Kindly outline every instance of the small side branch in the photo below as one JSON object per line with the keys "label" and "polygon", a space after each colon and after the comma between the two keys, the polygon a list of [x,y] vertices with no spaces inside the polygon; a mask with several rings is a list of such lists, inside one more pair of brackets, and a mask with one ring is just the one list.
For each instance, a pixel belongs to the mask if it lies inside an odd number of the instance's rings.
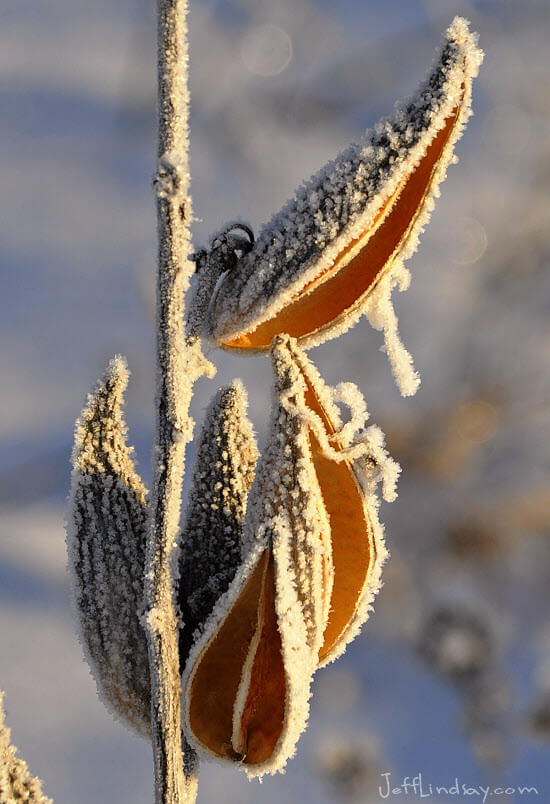
{"label": "small side branch", "polygon": [[155,804],[191,804],[196,800],[198,777],[197,757],[182,739],[180,720],[180,674],[178,650],[178,620],[172,588],[172,554],[178,531],[186,445],[192,438],[193,422],[188,413],[194,382],[201,374],[210,373],[210,366],[202,355],[200,341],[190,343],[185,340],[184,295],[195,267],[188,256],[191,252],[190,224],[192,217],[188,169],[187,0],[158,0],[158,164],[154,184],[157,200],[159,251],[157,298],[157,357],[156,430],[153,464],[154,475],[147,549],[144,622],[148,640],[151,675],[151,719],[155,774]]}

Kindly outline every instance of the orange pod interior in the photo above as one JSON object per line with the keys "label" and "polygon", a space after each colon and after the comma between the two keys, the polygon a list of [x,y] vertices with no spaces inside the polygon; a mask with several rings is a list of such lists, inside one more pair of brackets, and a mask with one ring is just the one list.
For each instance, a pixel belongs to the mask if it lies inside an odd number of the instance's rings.
{"label": "orange pod interior", "polygon": [[[334,572],[333,585],[328,622],[324,634],[324,641],[319,653],[319,663],[325,660],[352,620],[366,584],[376,556],[371,524],[368,520],[363,500],[363,493],[349,461],[336,462],[324,456],[317,440],[311,433],[310,439],[313,460],[330,525],[332,557]],[[321,418],[329,438],[335,431],[331,422],[305,373],[306,405]]]}
{"label": "orange pod interior", "polygon": [[[434,137],[421,160],[402,181],[396,191],[385,203],[368,230],[346,247],[327,271],[304,288],[296,299],[291,301],[273,317],[263,322],[255,329],[222,344],[224,348],[240,350],[267,350],[274,336],[285,333],[299,340],[336,324],[350,311],[363,303],[366,297],[389,267],[413,226],[428,193],[434,173],[459,116],[461,105],[457,105]],[[358,246],[360,250],[350,260],[347,255]]]}
{"label": "orange pod interior", "polygon": [[[237,599],[202,656],[198,659],[198,666],[192,678],[189,695],[189,718],[191,728],[197,740],[216,755],[249,764],[257,764],[270,759],[283,728],[286,684],[275,605],[274,560],[270,550],[265,550]],[[235,711],[238,692],[242,703],[240,712]]]}

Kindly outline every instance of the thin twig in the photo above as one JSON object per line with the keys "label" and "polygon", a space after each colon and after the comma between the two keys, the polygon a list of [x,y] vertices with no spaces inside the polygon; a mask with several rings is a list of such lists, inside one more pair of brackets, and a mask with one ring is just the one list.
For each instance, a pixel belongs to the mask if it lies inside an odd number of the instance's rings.
{"label": "thin twig", "polygon": [[151,676],[151,718],[155,776],[155,804],[191,804],[197,799],[198,765],[196,756],[182,738],[180,722],[180,675],[177,632],[178,622],[172,587],[172,554],[178,530],[186,445],[192,438],[193,422],[188,413],[194,382],[201,374],[209,373],[210,366],[201,354],[200,340],[185,341],[184,312],[184,295],[195,266],[189,259],[191,252],[190,222],[192,218],[188,167],[187,0],[158,0],[158,165],[154,183],[157,199],[159,254],[157,297],[157,357],[156,434],[153,462],[154,477],[147,550],[144,620],[148,639]]}

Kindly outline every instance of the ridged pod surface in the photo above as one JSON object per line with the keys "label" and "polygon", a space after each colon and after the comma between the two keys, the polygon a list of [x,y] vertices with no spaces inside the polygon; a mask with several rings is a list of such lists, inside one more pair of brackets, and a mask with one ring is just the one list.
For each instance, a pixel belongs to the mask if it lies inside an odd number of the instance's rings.
{"label": "ridged pod surface", "polygon": [[67,543],[75,609],[80,627],[81,641],[100,695],[109,709],[129,726],[145,736],[150,734],[150,679],[146,637],[140,619],[143,595],[147,512],[146,491],[134,467],[133,449],[126,444],[126,427],[122,414],[123,395],[128,381],[128,372],[123,358],[115,358],[87,402],[76,427],[73,461],[72,483],[67,520]]}
{"label": "ridged pod surface", "polygon": [[218,391],[207,410],[199,439],[194,466],[192,485],[180,540],[180,554],[178,564],[177,597],[182,618],[182,627],[180,635],[180,659],[183,667],[193,640],[194,634],[206,621],[219,597],[226,592],[242,561],[243,525],[248,493],[252,484],[258,454],[252,426],[247,417],[247,394],[241,382],[237,381],[230,386]]}

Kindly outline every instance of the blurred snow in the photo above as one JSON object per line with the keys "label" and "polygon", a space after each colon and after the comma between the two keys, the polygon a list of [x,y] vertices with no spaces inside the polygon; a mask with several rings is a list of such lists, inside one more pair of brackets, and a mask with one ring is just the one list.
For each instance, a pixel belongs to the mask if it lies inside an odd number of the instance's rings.
{"label": "blurred snow", "polygon": [[[550,8],[546,0],[387,0],[382,4],[348,0],[191,0],[192,165],[197,247],[224,222],[239,217],[258,227],[292,192],[295,186],[414,88],[427,69],[442,32],[457,12],[470,18],[487,56],[474,94],[475,116],[458,148],[461,165],[451,168],[434,216],[411,263],[412,288],[396,301],[404,339],[424,380],[416,398],[400,400],[376,333],[363,321],[352,331],[310,353],[329,383],[352,380],[365,392],[373,421],[380,424],[404,470],[398,502],[381,510],[392,554],[376,614],[342,661],[318,674],[310,726],[285,776],[266,780],[260,789],[233,770],[204,765],[199,801],[327,803],[347,799],[318,758],[335,733],[352,744],[377,745],[375,760],[402,777],[422,772],[441,785],[457,777],[481,785],[487,774],[464,724],[472,698],[422,662],[415,647],[418,633],[434,607],[468,601],[494,636],[499,677],[510,686],[511,701],[500,714],[511,750],[510,762],[488,776],[512,784],[532,784],[548,797],[550,775],[544,747],[530,742],[518,724],[538,694],[539,664],[546,666],[550,576],[548,565],[550,445],[547,438],[550,403],[549,275],[550,124]],[[68,603],[63,527],[73,423],[85,396],[114,353],[126,354],[132,374],[128,397],[128,418],[143,474],[147,479],[153,403],[153,310],[155,217],[150,184],[154,161],[154,8],[143,0],[71,4],[65,0],[4,0],[0,14],[0,97],[4,114],[0,142],[3,199],[0,232],[3,286],[0,301],[2,404],[0,408],[0,681],[15,742],[56,802],[151,801],[151,749],[111,720],[99,702],[78,645]],[[219,370],[214,383],[201,380],[192,410],[198,419],[215,389],[240,375],[249,391],[251,413],[259,433],[264,433],[271,378],[268,360],[215,354]],[[363,801],[379,800],[370,768],[356,772],[368,786]]]}

